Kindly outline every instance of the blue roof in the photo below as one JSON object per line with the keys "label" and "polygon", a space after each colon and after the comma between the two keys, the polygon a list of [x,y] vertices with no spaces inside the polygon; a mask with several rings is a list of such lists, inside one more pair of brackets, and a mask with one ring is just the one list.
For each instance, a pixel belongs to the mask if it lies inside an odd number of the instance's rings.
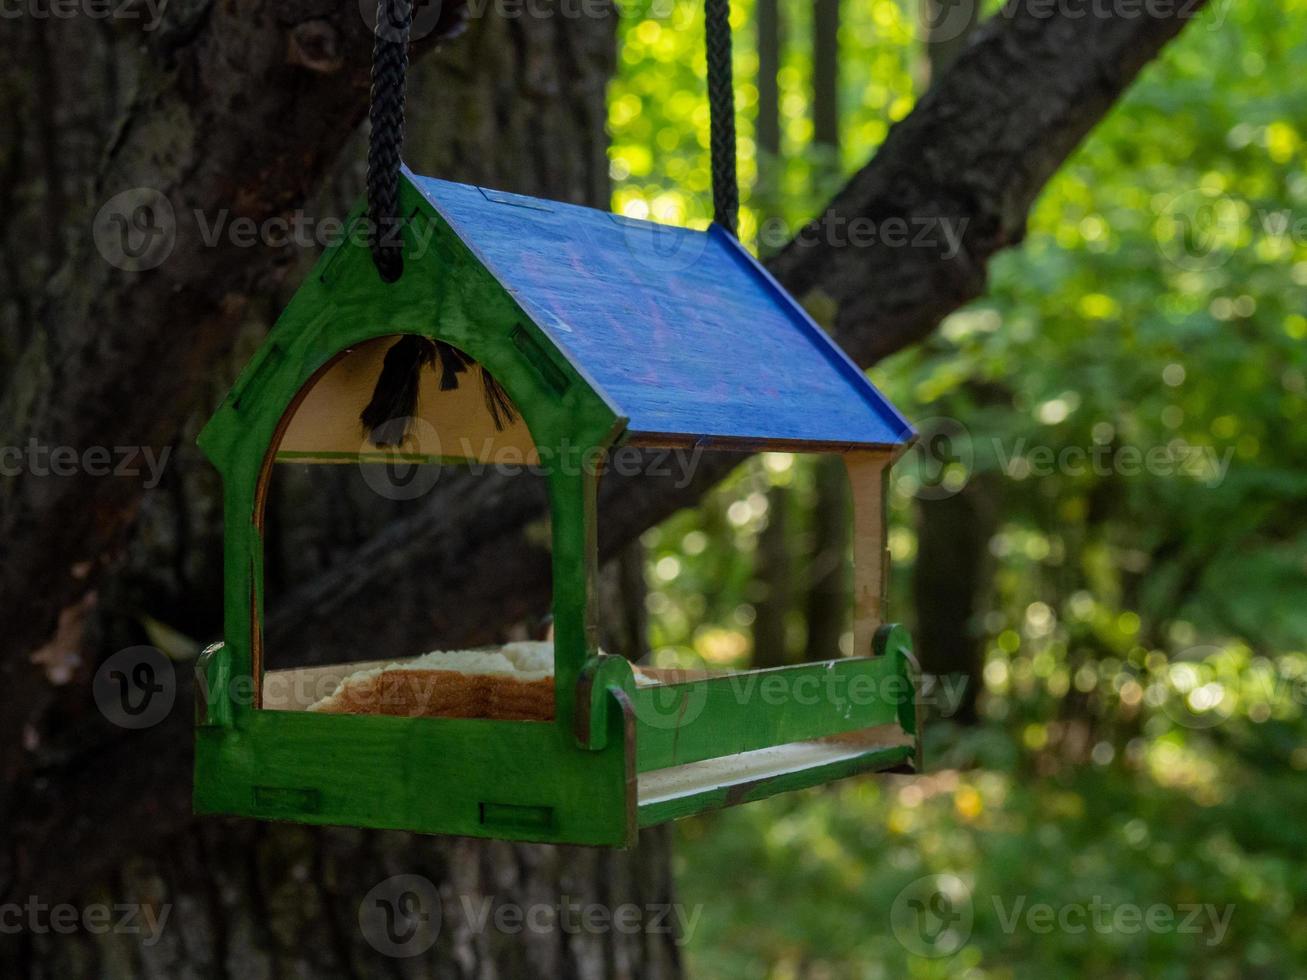
{"label": "blue roof", "polygon": [[422,177],[408,172],[412,182],[526,312],[619,415],[627,417],[631,434],[763,445],[796,442],[896,447],[914,437],[910,426],[825,333],[732,236],[718,227],[697,231],[630,219],[593,209]]}

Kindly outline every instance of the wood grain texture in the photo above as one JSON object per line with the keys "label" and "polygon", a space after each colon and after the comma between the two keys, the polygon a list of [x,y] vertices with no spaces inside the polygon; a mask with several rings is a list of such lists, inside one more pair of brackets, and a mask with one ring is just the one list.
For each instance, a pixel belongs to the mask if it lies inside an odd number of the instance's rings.
{"label": "wood grain texture", "polygon": [[850,453],[844,457],[853,498],[853,554],[854,558],[853,617],[854,655],[864,655],[872,649],[872,641],[877,629],[884,623],[886,615],[885,604],[888,586],[889,564],[885,502],[890,461],[886,454]]}
{"label": "wood grain texture", "polygon": [[651,826],[702,811],[736,805],[870,771],[882,771],[910,763],[915,751],[913,740],[893,726],[858,733],[858,739],[802,743],[776,748],[765,748],[737,756],[647,773],[640,777],[640,826]]}
{"label": "wood grain texture", "polygon": [[354,463],[363,460],[381,462],[397,460],[470,461],[511,466],[534,465],[540,461],[526,424],[519,415],[498,430],[486,407],[477,367],[462,374],[457,389],[441,391],[439,365],[424,365],[419,371],[419,391],[414,419],[404,444],[385,451],[367,442],[358,417],[371,398],[386,353],[397,337],[382,337],[359,344],[335,358],[298,403],[278,444],[277,461]]}

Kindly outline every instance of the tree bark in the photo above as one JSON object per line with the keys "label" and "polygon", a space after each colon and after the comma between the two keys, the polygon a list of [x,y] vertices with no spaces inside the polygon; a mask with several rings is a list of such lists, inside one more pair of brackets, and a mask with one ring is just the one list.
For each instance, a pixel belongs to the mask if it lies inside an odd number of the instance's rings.
{"label": "tree bark", "polygon": [[828,154],[830,169],[838,172],[838,156],[840,145],[840,53],[839,32],[841,17],[841,0],[815,0],[813,12],[813,84],[813,143]]}
{"label": "tree bark", "polygon": [[[55,932],[48,913],[31,913],[26,892],[12,898],[35,925],[0,941],[0,968],[6,978],[98,978],[102,980],[203,977],[279,980],[287,977],[524,978],[673,978],[681,975],[681,942],[697,916],[671,902],[671,872],[661,840],[626,853],[595,848],[557,847],[231,821],[199,821],[185,834],[172,835],[117,864],[107,877],[54,899],[83,910],[107,906],[117,931],[100,935],[88,927]],[[416,937],[404,958],[391,957],[380,930],[359,921],[393,877],[403,875],[430,881],[435,899],[422,898],[421,912],[432,931]],[[639,910],[622,929],[595,927],[597,909],[616,910],[625,904]],[[118,928],[127,906],[144,909]]]}
{"label": "tree bark", "polygon": [[[190,817],[188,801],[190,669],[178,669],[175,705],[165,721],[143,737],[112,729],[85,699],[95,651],[160,640],[141,625],[160,618],[186,636],[213,636],[221,627],[221,515],[213,473],[191,448],[196,420],[191,420],[162,483],[135,520],[134,533],[97,583],[97,604],[66,620],[53,658],[73,665],[68,684],[50,685],[51,666],[37,684],[45,705],[5,701],[5,722],[26,724],[20,772],[6,773],[6,857],[0,865],[0,896],[9,901],[69,902],[80,909],[136,902],[167,916],[159,933],[46,933],[37,922],[0,944],[0,976],[145,976],[678,977],[681,964],[673,902],[668,833],[651,831],[632,852],[516,845]],[[574,22],[561,18],[483,20],[411,79],[408,160],[421,170],[601,206],[608,202],[604,88],[613,63],[614,19]],[[331,566],[388,524],[390,503],[358,490],[344,470],[301,467],[278,471],[269,506],[267,581],[276,590]],[[96,420],[96,433],[170,432],[176,417],[145,418],[158,403],[111,401],[104,385],[125,385],[148,340],[123,337],[112,347],[111,379],[80,378],[87,358],[104,358],[119,321],[81,337],[69,317],[72,299],[55,297],[41,331],[59,338],[65,361],[52,360],[50,405],[33,405],[32,431],[48,432],[56,417],[77,425],[77,404],[55,405],[66,389],[116,410]],[[198,336],[164,343],[163,322],[155,328],[156,364],[200,383],[190,395],[152,393],[206,410],[229,383],[241,357],[220,357],[232,342],[256,343],[280,299],[266,295],[275,286],[248,270],[227,308],[205,314],[202,296],[181,296],[172,312],[206,317]],[[340,214],[360,190],[361,139],[351,134],[365,95],[367,40],[360,18],[355,78],[331,107],[311,104],[303,111],[323,120],[351,106],[338,134],[282,138],[270,124],[267,149],[298,154],[305,165],[330,173],[328,188],[309,214]],[[442,896],[434,945],[411,960],[389,959],[358,919],[372,889],[396,873],[420,875]],[[623,641],[639,632],[638,551],[616,569],[617,592],[605,598],[631,622]],[[27,489],[44,520],[94,488],[51,479]],[[640,910],[634,930],[579,928],[590,906],[611,910],[628,903]],[[101,310],[107,275],[92,270],[87,281],[69,275],[83,310]],[[185,195],[227,194],[193,179],[194,161],[168,174]],[[315,176],[307,172],[296,190],[278,171],[266,176],[278,201],[307,193]],[[138,311],[161,299],[143,275],[134,287],[148,295],[116,298]],[[390,580],[391,613],[414,602],[402,575]],[[393,623],[371,637],[377,646],[408,650]],[[180,242],[169,263],[225,250]],[[274,211],[271,198],[241,199],[247,214]],[[148,126],[155,108],[128,111],[127,126]],[[296,79],[268,53],[268,77]],[[204,369],[190,363],[194,347],[219,360]],[[70,781],[47,793],[47,776],[57,771]],[[212,261],[251,264],[235,250]],[[247,80],[224,76],[214,87],[242,87]],[[89,555],[108,538],[74,543]],[[319,23],[313,57],[324,57]],[[81,73],[70,73],[73,86],[89,84]],[[52,546],[67,544],[51,526]]]}
{"label": "tree bark", "polygon": [[[841,458],[828,456],[814,461],[815,501],[811,525],[806,604],[807,640],[804,658],[814,661],[834,659],[841,656],[841,641],[851,622],[852,596],[849,571],[851,547],[851,495],[847,470]],[[858,656],[867,655],[869,651],[854,651]]]}
{"label": "tree bark", "polygon": [[[844,461],[834,456],[813,460],[815,491],[811,526],[806,605],[807,636],[806,659],[816,661],[839,657],[841,637],[849,620],[850,602],[847,568],[850,551],[850,490]],[[823,182],[840,177],[840,114],[828,107],[838,105],[840,82],[840,50],[839,46],[840,0],[819,0],[814,8],[813,79],[813,137]]]}
{"label": "tree bark", "polygon": [[914,625],[914,648],[924,673],[946,680],[960,696],[956,704],[935,704],[936,714],[946,714],[964,725],[975,721],[983,664],[982,634],[977,618],[989,589],[992,560],[988,544],[999,523],[995,489],[987,480],[975,478],[953,496],[916,501],[917,551],[912,580],[916,621]]}
{"label": "tree bark", "polygon": [[925,57],[919,62],[918,81],[922,90],[926,89],[950,67],[964,48],[971,33],[979,22],[980,4],[963,0],[920,0],[919,15]]}
{"label": "tree bark", "polygon": [[[756,9],[758,58],[758,96],[755,127],[758,152],[758,177],[750,197],[759,217],[759,254],[766,257],[775,246],[771,232],[780,218],[780,180],[786,164],[782,155],[779,76],[783,45],[783,33],[779,0],[760,0]],[[753,648],[751,664],[755,667],[774,667],[788,662],[787,629],[791,596],[788,520],[789,494],[786,486],[774,483],[768,490],[767,522],[758,534],[750,593],[757,614],[752,625]]]}
{"label": "tree bark", "polygon": [[752,666],[759,668],[777,667],[789,662],[788,624],[792,605],[792,559],[790,553],[791,536],[789,526],[790,493],[787,486],[778,484],[768,488],[767,522],[758,535],[754,561],[754,574],[750,589],[756,613],[752,628],[753,638]]}

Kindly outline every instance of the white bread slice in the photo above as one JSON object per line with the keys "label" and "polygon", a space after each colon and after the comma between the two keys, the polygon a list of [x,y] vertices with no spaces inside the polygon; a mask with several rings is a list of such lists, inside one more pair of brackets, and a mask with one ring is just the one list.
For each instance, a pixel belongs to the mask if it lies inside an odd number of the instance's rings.
{"label": "white bread slice", "polygon": [[[410,660],[354,672],[344,677],[331,695],[311,705],[307,710],[328,713],[377,714],[411,717],[452,717],[550,721],[554,716],[553,642],[526,641],[472,650],[434,651]],[[636,684],[657,683],[636,669]]]}

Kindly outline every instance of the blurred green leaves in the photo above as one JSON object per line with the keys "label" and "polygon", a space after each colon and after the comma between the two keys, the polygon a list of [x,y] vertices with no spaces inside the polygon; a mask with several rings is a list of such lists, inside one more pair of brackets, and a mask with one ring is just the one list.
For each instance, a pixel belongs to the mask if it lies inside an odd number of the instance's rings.
{"label": "blurred green leaves", "polygon": [[[876,367],[873,377],[910,418],[949,420],[962,428],[968,457],[960,484],[977,483],[1000,510],[977,630],[985,646],[983,725],[967,730],[937,723],[930,732],[933,775],[912,780],[860,781],[682,824],[682,898],[707,907],[690,952],[696,973],[716,977],[1068,976],[1291,976],[1305,963],[1303,832],[1290,816],[1307,804],[1307,408],[1307,86],[1307,1],[1214,5],[1172,45],[1054,179],[1031,213],[1026,243],[994,261],[988,297],[949,318],[929,341]],[[665,662],[746,665],[750,654],[756,545],[779,501],[800,571],[817,499],[809,463],[769,456],[744,466],[696,511],[681,514],[648,535],[654,649]],[[700,4],[677,2],[666,16],[626,19],[610,117],[617,210],[700,226],[710,215]],[[844,4],[841,101],[845,137],[838,164],[846,175],[872,155],[894,121],[910,111],[920,50],[914,2]],[[1118,902],[1234,904],[1231,929],[1216,947],[1178,931],[1132,935],[1004,932],[991,901],[1090,902],[1097,894]],[[780,76],[783,147],[778,201],[766,205],[793,227],[829,197],[831,162],[811,145],[810,4],[781,3],[788,38]],[[960,876],[976,905],[970,941],[948,959],[914,957],[894,938],[889,911],[904,887],[925,874]],[[921,484],[908,477],[891,493],[894,618],[928,616],[911,594]],[[735,3],[741,123],[742,238],[756,236],[759,216],[748,195],[759,165],[752,141],[752,3]]]}

